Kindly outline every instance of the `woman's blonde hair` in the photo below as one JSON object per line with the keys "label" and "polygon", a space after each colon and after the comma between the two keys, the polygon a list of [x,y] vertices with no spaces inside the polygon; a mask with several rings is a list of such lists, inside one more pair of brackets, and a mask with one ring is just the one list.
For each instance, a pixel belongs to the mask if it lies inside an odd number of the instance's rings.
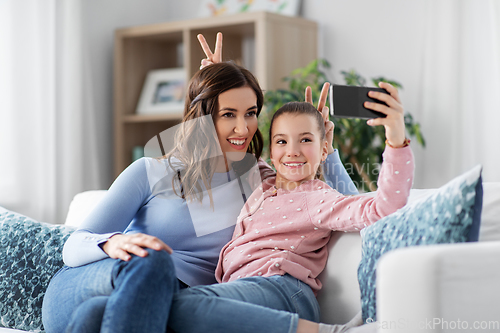
{"label": "woman's blonde hair", "polygon": [[[264,97],[257,80],[250,71],[232,62],[223,62],[210,65],[197,72],[189,82],[184,111],[183,120],[175,137],[174,148],[164,156],[173,170],[178,170],[177,177],[172,178],[172,187],[177,195],[188,200],[198,199],[201,203],[203,196],[202,182],[208,191],[212,206],[213,202],[210,186],[217,162],[216,156],[220,153],[220,146],[214,143],[218,142],[213,124],[214,118],[218,111],[218,98],[221,93],[236,88],[249,87],[255,92],[257,101],[257,117],[262,109]],[[262,135],[258,129],[248,147],[246,157],[241,161],[232,163],[233,170],[240,175],[247,171],[261,155],[263,147],[263,140]],[[182,169],[182,177],[179,170]],[[212,117],[203,117],[208,115]]]}

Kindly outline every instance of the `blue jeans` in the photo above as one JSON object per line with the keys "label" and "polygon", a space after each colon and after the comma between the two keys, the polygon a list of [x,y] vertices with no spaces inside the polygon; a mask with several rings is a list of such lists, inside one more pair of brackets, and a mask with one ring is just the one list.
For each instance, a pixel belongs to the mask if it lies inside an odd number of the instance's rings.
{"label": "blue jeans", "polygon": [[176,333],[197,332],[209,332],[266,333],[296,333],[299,318],[319,322],[319,305],[310,287],[306,284],[289,275],[268,277],[254,277],[244,278],[231,282],[214,285],[193,287],[179,291],[174,297],[168,323],[169,328],[173,329]]}
{"label": "blue jeans", "polygon": [[165,251],[158,251],[147,249],[148,255],[143,258],[132,255],[131,260],[127,262],[116,259],[106,259],[86,265],[73,268],[65,266],[52,278],[45,295],[42,308],[42,316],[44,327],[47,333],[75,332],[89,333],[94,332],[166,332],[167,323],[173,295],[180,289],[179,281],[176,277],[174,265],[169,254]]}

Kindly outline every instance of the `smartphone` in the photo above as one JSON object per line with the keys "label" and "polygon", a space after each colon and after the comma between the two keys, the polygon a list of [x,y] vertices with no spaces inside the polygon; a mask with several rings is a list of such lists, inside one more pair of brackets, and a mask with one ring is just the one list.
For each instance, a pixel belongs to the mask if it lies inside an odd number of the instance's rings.
{"label": "smartphone", "polygon": [[335,117],[368,119],[373,118],[383,118],[387,116],[383,113],[371,110],[364,107],[364,102],[369,101],[387,105],[386,103],[369,97],[368,94],[369,91],[376,91],[384,93],[388,93],[385,89],[372,87],[345,86],[343,85],[332,85],[330,88],[330,114]]}

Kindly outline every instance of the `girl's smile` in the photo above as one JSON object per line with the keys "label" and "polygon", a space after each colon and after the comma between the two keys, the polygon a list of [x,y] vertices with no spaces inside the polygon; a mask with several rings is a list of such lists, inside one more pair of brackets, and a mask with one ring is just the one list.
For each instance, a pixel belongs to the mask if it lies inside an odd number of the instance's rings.
{"label": "girl's smile", "polygon": [[308,162],[283,162],[283,165],[288,168],[294,169],[295,168],[299,168],[305,165]]}

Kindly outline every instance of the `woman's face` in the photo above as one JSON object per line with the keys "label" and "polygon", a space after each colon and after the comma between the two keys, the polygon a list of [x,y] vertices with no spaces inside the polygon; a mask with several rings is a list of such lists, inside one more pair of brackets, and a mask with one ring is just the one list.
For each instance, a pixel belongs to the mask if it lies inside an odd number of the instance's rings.
{"label": "woman's face", "polygon": [[249,86],[236,88],[226,91],[219,95],[218,102],[218,110],[214,118],[215,127],[222,151],[230,163],[242,160],[245,156],[248,147],[252,139],[258,128],[257,110],[257,98],[255,92]]}

